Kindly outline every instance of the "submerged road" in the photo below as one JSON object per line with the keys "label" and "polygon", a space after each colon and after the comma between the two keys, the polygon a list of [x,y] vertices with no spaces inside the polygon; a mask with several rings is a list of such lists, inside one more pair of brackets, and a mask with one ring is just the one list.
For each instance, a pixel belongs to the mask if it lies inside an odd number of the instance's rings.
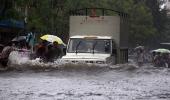
{"label": "submerged road", "polygon": [[48,70],[41,71],[35,70],[15,70],[4,72],[0,72],[0,100],[170,100],[170,69],[166,68],[155,68],[150,65],[146,65],[140,68],[135,68],[128,66],[125,68],[118,68],[114,69],[102,68],[80,69],[68,69],[52,70],[54,71]]}

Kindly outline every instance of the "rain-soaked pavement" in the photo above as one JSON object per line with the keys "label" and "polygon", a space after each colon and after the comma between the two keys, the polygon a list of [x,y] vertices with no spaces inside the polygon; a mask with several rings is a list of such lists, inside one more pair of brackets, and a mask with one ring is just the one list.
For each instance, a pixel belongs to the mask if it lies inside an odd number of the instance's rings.
{"label": "rain-soaked pavement", "polygon": [[[10,70],[6,71],[0,71],[0,100],[170,100],[170,79],[169,77],[170,73],[170,69],[166,68],[156,68],[149,64],[147,64],[139,68],[132,64],[127,65],[127,64],[123,65],[111,66],[107,67],[95,66],[77,65],[74,68],[72,65],[58,65],[42,64],[31,61],[30,63],[24,64],[20,63],[19,65],[13,65]],[[56,66],[61,66],[57,68]],[[46,66],[46,68],[43,67]]]}

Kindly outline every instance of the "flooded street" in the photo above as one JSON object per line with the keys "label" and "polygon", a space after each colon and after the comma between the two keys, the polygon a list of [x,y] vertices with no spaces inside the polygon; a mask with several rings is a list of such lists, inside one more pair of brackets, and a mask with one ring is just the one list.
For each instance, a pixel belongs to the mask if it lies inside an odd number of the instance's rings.
{"label": "flooded street", "polygon": [[90,68],[82,68],[66,69],[44,70],[16,70],[6,71],[0,72],[0,100],[170,100],[170,79],[169,77],[170,73],[170,69],[166,68],[155,68],[148,64],[140,68],[135,68],[129,65],[123,67],[117,68],[96,68],[98,67]]}
{"label": "flooded street", "polygon": [[0,0],[0,83],[0,100],[170,100],[170,0]]}
{"label": "flooded street", "polygon": [[10,62],[10,66],[9,70],[5,71],[0,71],[0,100],[170,100],[170,68],[159,68],[153,67],[150,63],[146,64],[141,67],[136,66],[133,60],[129,60],[129,64],[124,64],[109,66],[94,65],[80,64],[68,64],[63,62],[57,61],[53,63],[43,63],[38,59],[32,60],[28,60],[27,57],[22,57],[18,56],[16,52],[13,52],[9,58]]}

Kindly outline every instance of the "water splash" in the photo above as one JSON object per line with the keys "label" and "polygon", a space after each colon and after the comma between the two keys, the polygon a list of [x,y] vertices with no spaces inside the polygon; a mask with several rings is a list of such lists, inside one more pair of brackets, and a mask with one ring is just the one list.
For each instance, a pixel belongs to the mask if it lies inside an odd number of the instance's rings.
{"label": "water splash", "polygon": [[[91,99],[96,100],[161,100],[170,100],[170,81],[169,77],[170,73],[170,69],[166,68],[157,68],[152,66],[154,65],[146,63],[142,67],[138,67],[134,61],[130,59],[129,63],[124,64],[110,65],[106,66],[94,64],[76,63],[77,64],[63,62],[59,59],[52,63],[45,63],[40,60],[42,59],[37,58],[33,60],[29,60],[29,56],[23,55],[15,51],[11,53],[9,58],[10,62],[9,64],[15,69],[16,68],[20,70],[23,69],[34,69],[27,72],[20,73],[13,71],[6,73],[0,73],[0,81],[1,79],[0,86],[0,99],[34,99],[38,100],[43,99],[75,99],[79,100],[80,98],[83,100]],[[34,73],[35,69],[42,70],[42,72]],[[56,71],[46,72],[46,69],[51,69]]]}
{"label": "water splash", "polygon": [[34,69],[41,70],[49,69],[54,70],[55,69],[59,70],[57,69],[64,70],[87,70],[85,69],[90,70],[101,70],[105,69],[114,70],[123,70],[121,71],[126,70],[126,71],[129,70],[135,70],[141,68],[137,66],[135,62],[131,59],[129,59],[129,63],[113,65],[109,65],[95,64],[77,63],[69,63],[62,61],[64,60],[58,59],[53,62],[44,62],[39,58],[38,58],[31,60],[29,54],[30,56],[29,52],[23,52],[13,51],[9,56],[9,62],[8,64],[11,68],[16,69],[22,70],[25,69],[31,69],[36,70]]}
{"label": "water splash", "polygon": [[[74,63],[67,63],[63,61],[60,59],[58,59],[53,62],[44,62],[39,58],[38,58],[31,60],[29,56],[29,53],[25,53],[16,51],[14,51],[10,53],[9,57],[9,61],[8,65],[13,68],[20,69],[26,69],[24,68],[29,69],[61,69],[65,68],[69,69],[74,68],[79,68],[77,67],[81,68],[86,67],[86,68],[94,66],[100,66],[98,65],[90,64],[88,65],[83,63],[79,64],[81,63],[72,64]],[[101,65],[100,67],[102,67]]]}

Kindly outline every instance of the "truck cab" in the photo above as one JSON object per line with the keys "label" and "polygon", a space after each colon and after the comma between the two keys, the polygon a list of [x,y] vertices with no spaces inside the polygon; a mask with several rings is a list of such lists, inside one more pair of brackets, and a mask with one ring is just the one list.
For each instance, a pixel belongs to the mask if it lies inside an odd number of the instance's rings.
{"label": "truck cab", "polygon": [[113,50],[112,48],[116,49],[115,46],[114,42],[113,42],[111,37],[105,36],[106,37],[98,36],[72,36],[69,41],[68,44],[66,56],[63,57],[64,60],[68,62],[74,62],[72,63],[78,62],[93,63],[100,64],[104,64],[108,63],[112,64],[115,63],[115,59],[114,57]]}
{"label": "truck cab", "polygon": [[[126,63],[128,58],[128,48],[127,44],[128,32],[125,27],[128,24],[124,24],[125,22],[124,18],[125,16],[120,15],[120,14],[112,16],[108,16],[104,14],[108,10],[115,13],[115,11],[109,9],[97,8],[88,8],[84,9],[76,10],[72,16],[70,16],[70,24],[69,35],[70,35],[65,56],[61,57],[65,62],[78,63],[80,62],[94,64],[109,64]],[[98,14],[96,10],[102,11],[101,16],[97,15]],[[85,11],[85,16],[82,12],[83,11]],[[90,14],[87,13],[90,12]],[[124,31],[123,29],[124,26]],[[81,15],[80,14],[81,11]]]}

